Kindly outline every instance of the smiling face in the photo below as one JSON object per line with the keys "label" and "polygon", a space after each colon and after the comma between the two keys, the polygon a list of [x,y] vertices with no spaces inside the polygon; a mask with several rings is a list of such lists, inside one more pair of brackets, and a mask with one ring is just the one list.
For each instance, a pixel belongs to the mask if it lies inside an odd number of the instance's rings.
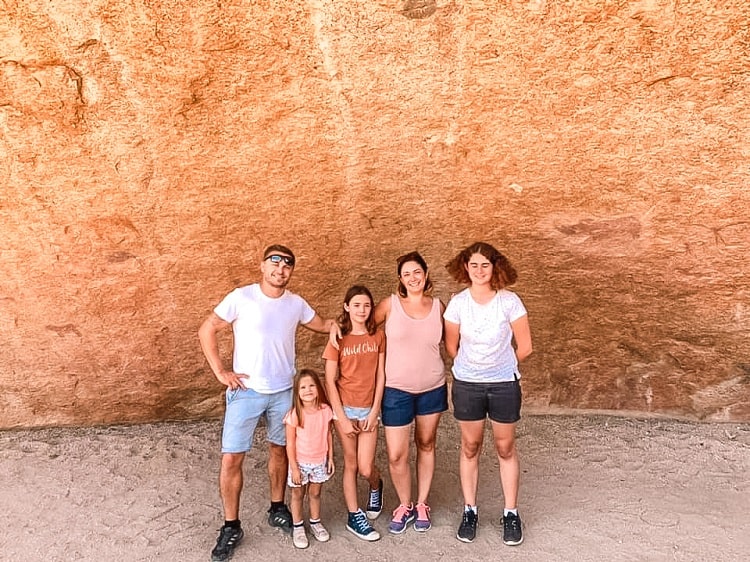
{"label": "smiling face", "polygon": [[316,404],[318,401],[318,387],[317,385],[311,376],[304,376],[299,380],[298,393],[300,401],[304,404]]}
{"label": "smiling face", "polygon": [[401,267],[399,279],[408,293],[417,294],[423,292],[425,288],[426,279],[426,275],[424,270],[420,264],[414,261],[406,261]]}
{"label": "smiling face", "polygon": [[487,285],[491,283],[493,268],[492,264],[489,259],[480,253],[473,253],[465,266],[470,280],[473,286]]}
{"label": "smiling face", "polygon": [[349,314],[352,324],[359,327],[364,326],[369,318],[373,308],[372,301],[368,295],[360,294],[352,297],[348,303],[344,304],[344,310]]}
{"label": "smiling face", "polygon": [[[284,289],[288,284],[291,278],[294,268],[283,260],[271,260],[271,255],[261,262],[262,282],[268,286],[275,289]],[[278,255],[285,256],[286,254],[277,252]]]}

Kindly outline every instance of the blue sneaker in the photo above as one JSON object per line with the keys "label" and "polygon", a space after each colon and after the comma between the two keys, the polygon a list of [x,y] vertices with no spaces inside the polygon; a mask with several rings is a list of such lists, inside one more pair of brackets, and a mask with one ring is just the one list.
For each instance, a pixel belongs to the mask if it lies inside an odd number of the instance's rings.
{"label": "blue sneaker", "polygon": [[395,534],[400,534],[404,532],[408,524],[415,519],[415,511],[412,504],[408,505],[400,504],[393,513],[393,517],[388,528],[390,533]]}
{"label": "blue sneaker", "polygon": [[380,539],[379,533],[370,525],[364,512],[360,508],[357,512],[349,513],[346,528],[359,538],[368,541],[376,541]]}
{"label": "blue sneaker", "polygon": [[416,513],[416,518],[414,522],[414,530],[420,532],[425,532],[431,528],[430,510],[429,506],[423,503],[417,503],[414,509]]}
{"label": "blue sneaker", "polygon": [[373,520],[377,518],[382,513],[382,504],[383,482],[380,478],[378,488],[374,490],[370,490],[368,504],[366,510],[366,515],[368,519]]}

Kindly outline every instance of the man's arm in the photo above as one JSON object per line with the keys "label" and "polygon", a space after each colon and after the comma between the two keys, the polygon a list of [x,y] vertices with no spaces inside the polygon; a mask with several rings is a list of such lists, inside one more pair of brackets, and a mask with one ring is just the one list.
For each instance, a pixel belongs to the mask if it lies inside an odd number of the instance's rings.
{"label": "man's arm", "polygon": [[232,389],[241,388],[245,388],[243,379],[248,378],[244,375],[238,375],[232,371],[225,369],[220,355],[217,336],[218,332],[232,325],[225,321],[213,312],[203,322],[198,332],[201,348],[214,375],[221,383]]}
{"label": "man's arm", "polygon": [[323,319],[316,313],[311,321],[302,325],[306,328],[316,332],[328,334],[335,323],[334,319]]}

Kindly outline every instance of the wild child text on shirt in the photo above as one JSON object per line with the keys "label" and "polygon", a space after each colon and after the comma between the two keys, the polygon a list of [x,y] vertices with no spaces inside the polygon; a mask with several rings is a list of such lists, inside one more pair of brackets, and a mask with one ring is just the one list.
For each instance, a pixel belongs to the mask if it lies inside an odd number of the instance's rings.
{"label": "wild child text on shirt", "polygon": [[345,357],[353,355],[378,352],[378,346],[373,342],[367,341],[348,346],[344,345],[341,351],[341,356]]}

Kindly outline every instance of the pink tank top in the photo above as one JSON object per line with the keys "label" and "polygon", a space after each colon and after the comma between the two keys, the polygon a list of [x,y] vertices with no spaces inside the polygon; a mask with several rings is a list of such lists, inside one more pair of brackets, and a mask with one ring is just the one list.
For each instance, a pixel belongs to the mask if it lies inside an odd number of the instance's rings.
{"label": "pink tank top", "polygon": [[397,295],[391,295],[391,309],[385,324],[385,330],[387,341],[385,366],[386,386],[411,393],[420,393],[435,389],[445,384],[445,369],[439,347],[442,337],[443,328],[439,300],[434,298],[431,311],[425,318],[415,319],[407,315]]}

